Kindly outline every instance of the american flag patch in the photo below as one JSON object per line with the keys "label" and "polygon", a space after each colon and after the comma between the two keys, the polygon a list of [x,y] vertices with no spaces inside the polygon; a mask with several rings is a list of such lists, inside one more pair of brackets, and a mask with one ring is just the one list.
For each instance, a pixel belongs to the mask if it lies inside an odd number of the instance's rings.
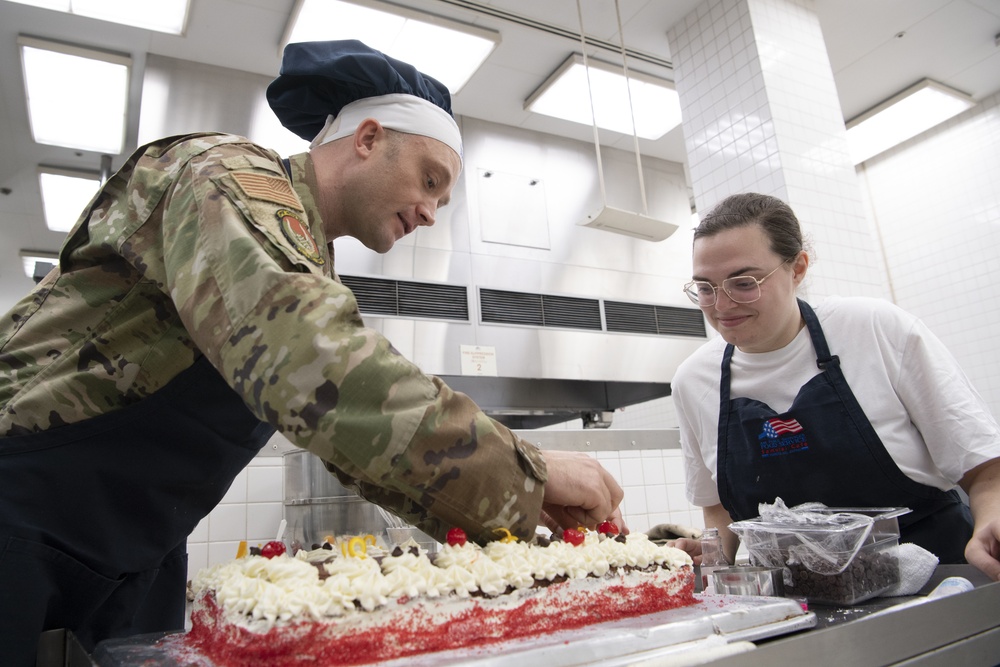
{"label": "american flag patch", "polygon": [[803,429],[796,419],[782,420],[774,418],[763,423],[763,436],[769,438],[777,438],[784,435],[799,433],[803,431]]}
{"label": "american flag patch", "polygon": [[283,178],[248,172],[233,172],[232,176],[241,189],[248,197],[292,207],[301,211],[303,207],[289,182]]}

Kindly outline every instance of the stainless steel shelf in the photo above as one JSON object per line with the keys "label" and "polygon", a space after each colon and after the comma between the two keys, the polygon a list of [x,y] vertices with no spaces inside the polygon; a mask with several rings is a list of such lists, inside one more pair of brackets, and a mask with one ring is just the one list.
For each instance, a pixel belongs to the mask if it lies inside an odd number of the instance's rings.
{"label": "stainless steel shelf", "polygon": [[516,434],[544,450],[557,450],[591,452],[654,449],[680,449],[679,429],[579,429],[577,430],[514,430]]}
{"label": "stainless steel shelf", "polygon": [[[573,429],[557,430],[515,429],[513,432],[542,449],[585,452],[657,449],[680,449],[679,430],[675,428],[655,429],[611,429]],[[257,455],[259,457],[280,457],[286,452],[299,450],[281,435],[276,433],[265,445]]]}

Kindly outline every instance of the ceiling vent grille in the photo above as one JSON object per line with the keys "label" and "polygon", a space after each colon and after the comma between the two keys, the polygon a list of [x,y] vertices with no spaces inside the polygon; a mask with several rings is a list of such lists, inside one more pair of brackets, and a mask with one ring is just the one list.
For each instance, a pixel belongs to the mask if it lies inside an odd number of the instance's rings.
{"label": "ceiling vent grille", "polygon": [[469,321],[469,315],[467,287],[463,286],[401,281],[388,279],[341,275],[340,279],[354,294],[362,313],[370,314],[433,318]]}
{"label": "ceiling vent grille", "polygon": [[642,333],[660,335],[676,335],[706,338],[704,318],[701,311],[697,309],[611,301],[605,301],[604,305],[606,325],[608,332]]}
{"label": "ceiling vent grille", "polygon": [[481,318],[483,322],[551,327],[561,327],[602,331],[602,326],[599,301],[595,299],[576,298],[488,289],[480,289]]}

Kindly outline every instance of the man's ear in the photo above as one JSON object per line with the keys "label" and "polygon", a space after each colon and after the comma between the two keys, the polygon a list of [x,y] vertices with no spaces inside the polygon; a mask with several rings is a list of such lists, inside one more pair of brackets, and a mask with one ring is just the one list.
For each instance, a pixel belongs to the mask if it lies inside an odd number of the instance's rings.
{"label": "man's ear", "polygon": [[354,147],[356,152],[365,157],[371,154],[378,139],[384,132],[383,128],[379,122],[373,118],[365,118],[358,126],[354,134]]}

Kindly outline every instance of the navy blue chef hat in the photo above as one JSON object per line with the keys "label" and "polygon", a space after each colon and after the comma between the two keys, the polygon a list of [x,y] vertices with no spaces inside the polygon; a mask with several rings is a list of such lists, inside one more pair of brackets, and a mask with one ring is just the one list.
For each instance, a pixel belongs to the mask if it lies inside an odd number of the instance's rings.
{"label": "navy blue chef hat", "polygon": [[268,86],[266,95],[269,104],[283,126],[317,146],[352,134],[363,119],[374,118],[385,127],[399,131],[431,137],[443,142],[462,156],[461,135],[452,114],[450,93],[444,85],[408,64],[390,57],[356,40],[293,42],[285,47],[279,76]]}

